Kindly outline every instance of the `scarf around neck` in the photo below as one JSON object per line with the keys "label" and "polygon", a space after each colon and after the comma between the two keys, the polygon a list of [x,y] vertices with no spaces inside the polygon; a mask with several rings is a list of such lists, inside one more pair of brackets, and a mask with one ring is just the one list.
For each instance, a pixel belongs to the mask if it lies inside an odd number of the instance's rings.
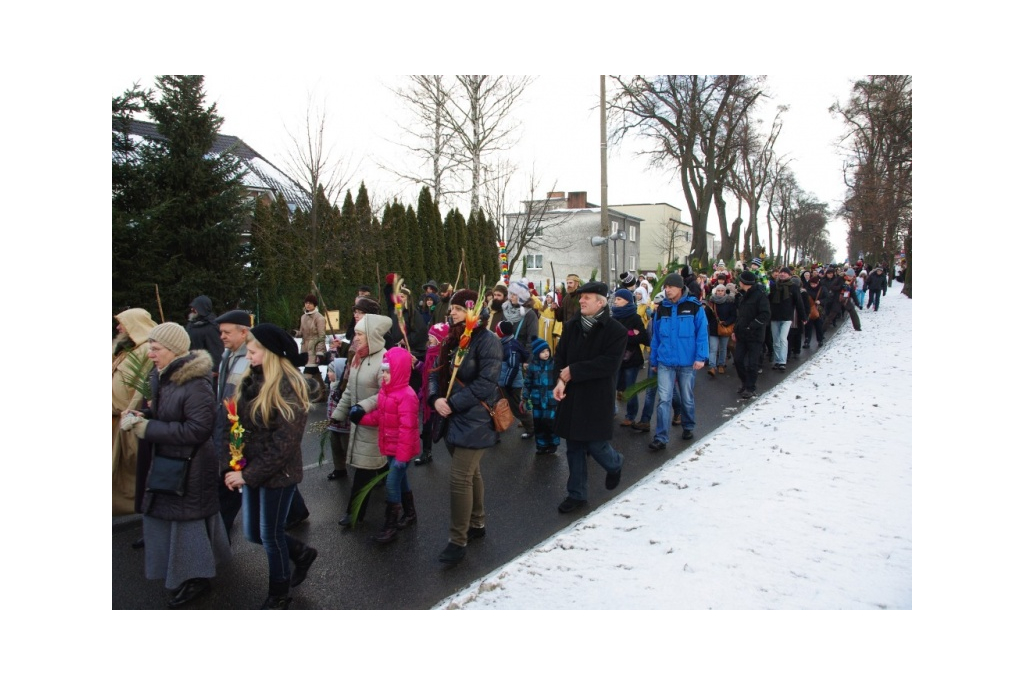
{"label": "scarf around neck", "polygon": [[607,307],[607,304],[596,314],[592,316],[586,316],[581,314],[580,317],[584,332],[588,332],[600,318]]}
{"label": "scarf around neck", "polygon": [[613,305],[610,307],[612,318],[619,320],[623,320],[631,317],[632,315],[637,313],[637,306],[635,302],[631,302],[624,306],[619,307]]}
{"label": "scarf around neck", "polygon": [[512,305],[510,301],[507,300],[502,303],[502,311],[505,320],[514,325],[518,323],[524,316],[526,310],[520,305]]}

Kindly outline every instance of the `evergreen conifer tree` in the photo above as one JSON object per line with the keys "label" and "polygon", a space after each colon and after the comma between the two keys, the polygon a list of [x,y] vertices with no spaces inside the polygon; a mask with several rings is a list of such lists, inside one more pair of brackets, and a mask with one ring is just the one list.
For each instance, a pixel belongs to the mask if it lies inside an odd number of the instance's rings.
{"label": "evergreen conifer tree", "polygon": [[[189,302],[201,293],[209,296],[218,312],[237,305],[249,288],[249,276],[244,266],[240,235],[252,212],[240,180],[239,162],[229,155],[211,155],[210,151],[223,121],[214,105],[206,106],[202,76],[158,76],[156,82],[159,98],[145,106],[163,138],[138,147],[139,163],[146,177],[148,200],[135,227],[139,232],[133,242],[134,255],[121,254],[114,264],[114,281],[122,292],[133,292],[131,305],[149,307],[155,314],[153,283],[159,285],[166,318],[184,321]],[[127,258],[147,265],[147,276],[136,275],[136,283],[119,282],[118,270]]]}
{"label": "evergreen conifer tree", "polygon": [[446,276],[448,269],[446,261],[443,256],[442,229],[439,210],[436,204],[432,201],[429,189],[424,185],[419,193],[417,216],[419,235],[423,249],[425,270],[428,279],[433,279],[438,283],[447,280]]}
{"label": "evergreen conifer tree", "polygon": [[345,197],[342,203],[339,228],[342,258],[342,281],[347,284],[353,283],[358,279],[358,275],[364,271],[358,243],[356,207],[350,191],[346,191]]}
{"label": "evergreen conifer tree", "polygon": [[486,229],[482,210],[471,211],[466,226],[466,237],[464,245],[466,255],[466,266],[469,271],[470,281],[475,288],[479,285],[479,280],[482,275],[483,260],[479,253],[480,242],[479,234]]}
{"label": "evergreen conifer tree", "polygon": [[[444,242],[447,251],[448,259],[452,264],[452,283],[456,277],[454,271],[458,270],[462,257],[462,250],[468,243],[467,225],[458,208],[449,211],[444,223]],[[464,273],[459,280],[459,287],[466,287],[466,277]],[[473,281],[472,272],[470,272],[472,285],[478,285]]]}
{"label": "evergreen conifer tree", "polygon": [[359,253],[358,269],[353,269],[348,280],[352,286],[365,282],[369,282],[374,275],[374,266],[377,260],[378,243],[372,230],[373,217],[368,194],[365,184],[361,183],[358,191],[354,209],[354,226],[355,248]]}
{"label": "evergreen conifer tree", "polygon": [[426,282],[426,267],[419,232],[418,222],[416,213],[412,206],[408,205],[405,212],[405,239],[404,243],[407,247],[409,254],[409,264],[408,273],[400,273],[417,300],[422,284]]}

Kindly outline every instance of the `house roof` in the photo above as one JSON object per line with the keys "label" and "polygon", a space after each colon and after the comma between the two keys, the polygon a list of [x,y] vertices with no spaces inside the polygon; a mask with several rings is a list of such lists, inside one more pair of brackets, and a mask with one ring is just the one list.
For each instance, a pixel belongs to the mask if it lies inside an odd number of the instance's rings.
{"label": "house roof", "polygon": [[[230,154],[239,160],[242,166],[242,183],[247,189],[273,194],[280,193],[293,208],[307,204],[304,195],[295,181],[248,145],[240,137],[217,134],[209,153],[216,155]],[[151,122],[131,119],[130,124],[129,135],[143,140],[164,140],[165,136],[160,133],[156,124]]]}
{"label": "house roof", "polygon": [[[600,214],[600,207],[589,204],[584,208],[554,208],[545,210],[542,214]],[[608,210],[610,216],[633,220],[642,223],[644,219],[627,214],[619,210],[613,209],[610,206]],[[528,212],[507,212],[503,215],[507,217],[516,216],[522,216],[528,214]]]}

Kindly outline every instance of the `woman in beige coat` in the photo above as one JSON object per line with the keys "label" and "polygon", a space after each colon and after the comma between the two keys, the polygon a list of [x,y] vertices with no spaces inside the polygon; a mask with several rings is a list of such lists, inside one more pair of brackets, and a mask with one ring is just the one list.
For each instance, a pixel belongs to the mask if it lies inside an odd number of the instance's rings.
{"label": "woman in beige coat", "polygon": [[[334,420],[342,421],[349,417],[351,408],[358,404],[367,414],[377,408],[377,396],[381,382],[381,372],[380,367],[385,349],[384,336],[391,328],[392,322],[389,317],[373,314],[365,314],[355,327],[354,353],[349,367],[347,385],[332,416]],[[352,424],[346,462],[355,469],[346,514],[338,523],[344,526],[351,526],[356,522],[362,521],[365,515],[367,497],[363,501],[357,513],[352,511],[355,496],[377,475],[387,469],[387,460],[380,452],[378,445],[378,429],[374,426]]]}
{"label": "woman in beige coat", "polygon": [[116,315],[118,336],[113,340],[112,383],[112,516],[132,514],[135,510],[136,473],[138,440],[132,432],[119,430],[122,412],[128,409],[139,410],[144,396],[129,384],[132,379],[134,367],[141,368],[137,376],[142,385],[146,385],[152,364],[147,357],[149,346],[147,340],[149,333],[156,325],[147,311],[140,308],[132,308]]}

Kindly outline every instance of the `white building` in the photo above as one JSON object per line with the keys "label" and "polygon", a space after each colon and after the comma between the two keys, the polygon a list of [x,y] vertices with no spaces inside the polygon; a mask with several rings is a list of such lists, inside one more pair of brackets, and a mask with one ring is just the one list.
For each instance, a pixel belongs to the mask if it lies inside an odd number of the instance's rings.
{"label": "white building", "polygon": [[[601,236],[601,210],[599,206],[587,202],[587,192],[581,192],[550,192],[546,200],[524,201],[523,212],[505,214],[506,239],[511,243],[526,230],[529,238],[520,259],[526,263],[526,280],[533,282],[539,291],[551,287],[552,269],[557,283],[562,283],[568,274],[576,273],[584,283],[593,278],[601,280],[600,248],[592,245],[591,238]],[[610,235],[622,234],[622,239],[608,241],[608,271],[614,284],[619,273],[628,270],[636,273],[639,265],[641,231],[640,226],[643,219],[625,212],[609,208]],[[522,263],[510,264],[509,274],[512,281],[522,277]]]}

